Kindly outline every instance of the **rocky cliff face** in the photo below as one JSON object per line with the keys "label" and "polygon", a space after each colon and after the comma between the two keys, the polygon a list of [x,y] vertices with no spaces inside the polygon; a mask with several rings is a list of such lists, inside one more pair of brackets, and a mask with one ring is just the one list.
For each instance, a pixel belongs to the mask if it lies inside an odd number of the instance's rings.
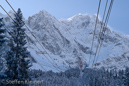
{"label": "rocky cliff face", "polygon": [[[98,36],[101,26],[101,22],[102,21],[98,20],[97,29],[95,33],[95,37],[93,49],[92,51],[90,50],[92,41],[96,17],[95,15],[91,16],[87,14],[82,14],[76,15],[70,18],[61,20],[58,21],[58,20],[47,12],[43,10],[36,14],[30,17],[26,20],[26,23],[30,29],[47,51],[61,69],[65,70],[69,67],[78,67],[79,65],[79,60],[81,60],[84,64],[88,63],[90,55],[91,52],[92,56],[91,54],[91,60],[90,65],[92,64],[93,60],[93,59],[97,45]],[[113,31],[108,27],[105,27],[106,32],[104,38],[104,40],[98,60],[96,64],[98,68],[103,66],[106,68],[116,69],[120,69],[126,66],[128,66],[129,61],[128,57],[129,57],[128,51],[129,53],[129,37],[125,35],[120,34]],[[38,43],[32,36],[29,31],[25,32],[29,35],[28,40],[28,49],[33,57],[34,58],[43,66],[48,70],[51,70],[56,71],[52,64],[48,62],[48,60],[44,57],[50,57],[46,54],[42,54],[33,44],[34,43],[43,51],[44,51]],[[11,22],[7,16],[4,16],[5,22],[8,26]],[[33,63],[33,68],[41,69],[37,63]],[[56,66],[55,62],[54,64],[50,58],[50,61]]]}

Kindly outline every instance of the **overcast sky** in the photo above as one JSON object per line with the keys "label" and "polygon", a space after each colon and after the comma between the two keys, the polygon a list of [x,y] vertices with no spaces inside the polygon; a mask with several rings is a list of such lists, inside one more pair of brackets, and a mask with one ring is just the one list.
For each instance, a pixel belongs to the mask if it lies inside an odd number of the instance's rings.
{"label": "overcast sky", "polygon": [[[18,10],[16,9],[21,8],[23,14],[26,19],[30,16],[31,16],[36,13],[37,13],[41,10],[45,10],[51,14],[51,15],[55,16],[58,20],[61,19],[66,19],[73,16],[73,15],[81,13],[82,14],[88,14],[92,15],[97,13],[98,6],[99,2],[99,0],[8,0],[15,10]],[[114,2],[110,17],[108,25],[113,29],[118,32],[129,35],[129,0],[114,0]],[[1,5],[8,11],[12,9],[8,6],[8,5],[5,0],[0,0],[0,5]],[[105,3],[106,5],[106,0],[101,0],[100,14],[98,14],[102,17],[104,9]],[[4,14],[5,14],[3,10],[0,7],[0,12]],[[111,1],[109,0],[108,0],[109,2]]]}

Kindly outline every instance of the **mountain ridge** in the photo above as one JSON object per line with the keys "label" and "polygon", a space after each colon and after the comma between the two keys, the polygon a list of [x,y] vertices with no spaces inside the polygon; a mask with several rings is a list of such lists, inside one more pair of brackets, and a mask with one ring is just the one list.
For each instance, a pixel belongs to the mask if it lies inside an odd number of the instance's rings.
{"label": "mountain ridge", "polygon": [[[79,14],[67,19],[58,20],[53,16],[47,12],[43,10],[38,13],[31,16],[26,20],[26,23],[31,30],[44,46],[44,47],[57,64],[63,70],[65,70],[69,68],[70,67],[79,67],[79,60],[81,59],[84,65],[86,65],[88,63],[89,59],[89,54],[92,52],[91,62],[90,65],[92,64],[93,60],[93,55],[94,55],[97,44],[98,35],[101,27],[101,20],[98,20],[97,28],[95,34],[95,39],[93,49],[92,51],[90,49],[93,36],[94,27],[95,23],[96,17],[95,15],[91,16],[87,14]],[[119,34],[114,31],[110,30],[110,28],[109,27],[105,27],[106,29],[105,37],[99,57],[97,64],[97,68],[104,67],[108,69],[113,69],[111,63],[106,60],[111,57],[115,64],[117,65],[113,64],[114,67],[115,65],[115,69],[121,69],[129,65],[125,64],[129,62],[128,61],[124,64],[119,65],[117,63],[121,62],[122,64],[123,59],[126,61],[128,57],[128,53],[126,57],[126,58],[121,59],[120,61],[116,61],[119,57],[121,58],[123,54],[124,53],[129,51],[128,45],[129,40],[128,36]],[[52,67],[53,68],[49,68],[46,66],[44,67],[48,70],[51,70],[56,71],[49,62],[45,59],[43,55],[38,53],[38,54],[35,52],[41,52],[35,48],[31,42],[31,41],[28,40],[28,49],[31,53],[34,59],[35,58],[40,64],[41,62],[42,66],[47,65]],[[34,43],[40,47],[40,49],[44,51],[34,39],[28,31],[25,32],[29,35],[30,39],[34,40]],[[33,67],[31,68],[35,68],[36,67],[40,69],[42,68],[38,67],[37,63],[33,63]],[[8,17],[4,17],[4,19],[7,18]],[[9,25],[11,22],[7,24]],[[6,21],[4,20],[5,22],[6,24]],[[108,63],[108,67],[107,65]]]}

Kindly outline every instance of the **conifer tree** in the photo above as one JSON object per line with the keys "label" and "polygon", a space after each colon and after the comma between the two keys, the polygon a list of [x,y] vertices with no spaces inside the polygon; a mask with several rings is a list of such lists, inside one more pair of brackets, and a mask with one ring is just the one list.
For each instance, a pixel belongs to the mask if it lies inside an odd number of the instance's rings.
{"label": "conifer tree", "polygon": [[[1,47],[5,40],[4,38],[6,37],[3,35],[5,31],[5,30],[1,28],[5,25],[3,24],[2,23],[2,19],[4,18],[0,18],[0,47]],[[0,70],[1,70],[3,66],[2,67],[2,62],[1,53],[0,56]]]}
{"label": "conifer tree", "polygon": [[0,52],[1,50],[0,56],[0,71],[2,68],[1,67],[3,67],[3,65],[1,65],[2,63],[1,62],[3,62],[2,59],[3,55],[2,51],[3,45],[4,44],[6,40],[5,39],[6,36],[5,35],[6,30],[4,29],[3,28],[4,24],[2,24],[2,22],[3,18],[0,18]]}
{"label": "conifer tree", "polygon": [[125,86],[129,86],[129,68],[126,68],[125,73],[123,78],[124,80],[124,84]]}
{"label": "conifer tree", "polygon": [[[9,79],[14,80],[16,79],[24,81],[27,79],[30,79],[28,75],[28,70],[30,66],[29,64],[30,62],[29,58],[30,56],[29,52],[27,51],[26,42],[27,44],[25,32],[25,28],[23,28],[24,24],[23,20],[22,19],[22,14],[20,9],[18,9],[17,14],[16,12],[13,24],[13,30],[12,28],[10,43],[9,42],[10,50],[8,52],[6,60],[7,60],[7,69],[6,73]],[[24,86],[23,84],[22,86]]]}
{"label": "conifer tree", "polygon": [[0,18],[0,46],[2,46],[2,45],[5,41],[5,29],[3,29],[1,28],[5,25],[3,24],[2,23],[3,18]]}
{"label": "conifer tree", "polygon": [[[6,35],[5,37],[5,32],[6,30],[2,28],[4,25],[3,23],[2,25],[2,22],[3,18],[0,18],[0,49],[1,49],[2,46],[6,40],[5,39]],[[0,72],[3,68],[3,64],[2,61],[3,63],[2,57],[2,53],[0,53]],[[0,81],[3,79],[3,77],[4,79],[6,75],[0,73]],[[4,85],[0,82],[0,85],[0,86]],[[0,50],[0,51],[1,51],[2,50]]]}

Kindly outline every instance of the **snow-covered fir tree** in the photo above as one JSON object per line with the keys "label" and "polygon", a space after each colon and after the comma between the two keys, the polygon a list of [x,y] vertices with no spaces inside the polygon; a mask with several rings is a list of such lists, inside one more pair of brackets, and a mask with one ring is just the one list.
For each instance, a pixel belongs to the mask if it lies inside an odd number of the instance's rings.
{"label": "snow-covered fir tree", "polygon": [[129,68],[126,68],[125,73],[123,77],[123,82],[125,86],[129,86]]}
{"label": "snow-covered fir tree", "polygon": [[[6,37],[5,34],[6,30],[4,29],[3,28],[4,24],[2,22],[3,18],[0,18],[0,49],[1,49],[3,48],[1,48],[5,41],[6,41],[5,38]],[[3,69],[3,63],[2,64],[1,62],[3,62],[2,57],[2,54],[4,53],[0,53],[0,66],[0,71]],[[7,75],[3,74],[0,73],[0,81],[5,78],[6,76]],[[0,86],[4,85],[0,82]],[[0,51],[3,52],[1,50]]]}
{"label": "snow-covered fir tree", "polygon": [[2,69],[1,66],[2,67],[1,63],[2,64],[1,62],[3,62],[2,58],[3,56],[3,46],[5,45],[3,45],[6,40],[5,37],[7,36],[5,35],[6,29],[3,29],[4,24],[2,22],[3,18],[0,18],[0,53],[1,51],[0,56],[0,70]]}
{"label": "snow-covered fir tree", "polygon": [[27,44],[25,32],[25,28],[23,28],[24,24],[23,20],[22,19],[22,14],[20,9],[18,9],[17,14],[16,12],[13,24],[13,28],[11,32],[11,36],[9,44],[10,48],[10,49],[7,54],[6,61],[7,59],[7,68],[6,73],[8,77],[8,79],[15,80],[15,79],[22,80],[30,79],[28,75],[28,70],[30,66],[29,64],[30,62],[29,58],[30,56],[29,52],[27,51],[26,42]]}
{"label": "snow-covered fir tree", "polygon": [[5,36],[6,38],[5,33],[6,30],[2,28],[4,25],[3,23],[2,25],[2,22],[3,18],[0,18],[0,46],[2,46],[2,45],[5,41]]}

